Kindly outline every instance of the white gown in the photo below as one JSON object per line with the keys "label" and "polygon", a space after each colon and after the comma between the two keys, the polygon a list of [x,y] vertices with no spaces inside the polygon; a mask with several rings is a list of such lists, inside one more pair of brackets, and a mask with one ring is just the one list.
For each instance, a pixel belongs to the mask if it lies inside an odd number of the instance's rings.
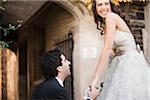
{"label": "white gown", "polygon": [[104,85],[104,86],[99,97],[98,96],[97,100],[150,100],[150,68],[148,64],[145,59],[143,54],[138,52],[137,48],[136,47],[135,41],[132,34],[130,33],[125,32],[117,31],[116,36],[114,43],[114,47],[124,52],[122,55],[116,56],[114,57],[109,65],[109,67],[105,78]]}

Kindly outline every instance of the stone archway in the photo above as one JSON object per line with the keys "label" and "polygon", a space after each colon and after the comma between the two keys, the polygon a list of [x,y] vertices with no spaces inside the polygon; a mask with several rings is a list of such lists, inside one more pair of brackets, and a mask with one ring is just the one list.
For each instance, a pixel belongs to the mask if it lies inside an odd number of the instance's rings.
{"label": "stone archway", "polygon": [[[65,1],[60,1],[62,0],[58,1],[48,1],[32,18],[28,21],[28,25],[25,30],[21,30],[23,31],[21,35],[22,35],[22,39],[19,40],[23,42],[23,38],[25,38],[27,42],[27,76],[27,96],[28,99],[34,86],[41,82],[41,77],[39,73],[39,59],[42,53],[43,52],[53,48],[53,43],[54,35],[58,34],[62,34],[67,32],[72,28],[74,29],[73,36],[74,43],[73,58],[73,71],[74,93],[74,99],[72,100],[81,100],[84,94],[84,91],[87,86],[90,74],[94,68],[93,68],[89,66],[96,66],[91,63],[87,65],[87,59],[82,57],[83,49],[90,46],[91,47],[97,48],[99,42],[98,41],[98,37],[90,33],[97,33],[96,26],[93,20],[93,18],[87,8],[81,3],[76,3]],[[65,23],[66,22],[64,17],[60,17],[62,13],[64,13],[72,17],[74,21],[74,23],[70,28],[69,24],[67,24],[67,28],[61,25]],[[47,14],[51,14],[50,16],[47,16],[52,19],[44,21],[46,20]],[[54,13],[53,18],[51,13],[56,10],[56,8],[58,12]],[[49,25],[45,25],[45,22],[49,23],[47,24]],[[85,69],[85,67],[90,67],[87,69]],[[24,32],[25,33],[27,34],[23,36]],[[62,12],[60,14],[60,11],[64,11]],[[84,71],[87,73],[82,73]],[[95,59],[94,62],[96,61]]]}
{"label": "stone archway", "polygon": [[[52,48],[54,48],[54,44],[55,40],[61,40],[60,41],[62,40],[63,37],[62,36],[65,35],[73,28],[74,31],[72,31],[74,40],[77,42],[75,39],[80,38],[76,36],[79,36],[79,25],[80,17],[75,13],[77,12],[82,14],[83,15],[79,15],[82,16],[84,15],[79,11],[77,10],[76,6],[72,5],[71,3],[65,2],[56,2],[55,4],[55,1],[53,5],[52,3],[51,5],[48,9],[48,18],[46,20],[46,29],[45,34],[46,34],[45,38],[46,44],[45,42],[46,46],[46,51]],[[75,89],[71,92],[70,91],[70,89],[67,90],[69,91],[67,92],[73,93],[78,93],[79,90],[76,91],[76,86],[71,86],[72,89]],[[73,83],[76,84],[78,80],[73,79]],[[73,73],[75,69],[74,66],[73,64],[73,66]],[[74,73],[73,76],[75,79],[76,75]],[[70,84],[67,84],[67,86],[70,86]],[[76,11],[72,10],[75,9],[78,11]],[[54,11],[53,9],[55,9],[55,13]],[[76,48],[77,47],[73,48],[76,49]],[[73,62],[75,62],[74,59]],[[75,99],[70,99],[73,100]],[[58,38],[58,37],[60,38],[58,39]],[[62,37],[61,39],[60,37]]]}
{"label": "stone archway", "polygon": [[[73,68],[74,90],[74,100],[79,100],[83,99],[84,93],[86,88],[87,88],[89,80],[92,75],[91,75],[94,70],[94,67],[92,66],[96,66],[95,63],[97,61],[97,57],[98,53],[97,53],[100,49],[101,44],[98,32],[96,28],[96,23],[95,25],[93,17],[90,11],[86,8],[84,4],[80,3],[81,2],[77,3],[60,1],[57,3],[73,15],[76,21],[76,24],[74,28],[74,32],[73,36],[74,42],[73,59]],[[93,52],[96,54],[96,57],[92,58],[84,58],[84,52],[85,48],[86,50],[89,48],[95,48],[91,50],[94,51],[92,50],[97,50]],[[95,60],[92,60],[93,59]]]}

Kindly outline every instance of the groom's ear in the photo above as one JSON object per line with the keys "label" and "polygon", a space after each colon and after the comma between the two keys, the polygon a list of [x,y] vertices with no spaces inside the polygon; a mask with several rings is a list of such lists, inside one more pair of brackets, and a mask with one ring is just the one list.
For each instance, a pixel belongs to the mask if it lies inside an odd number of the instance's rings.
{"label": "groom's ear", "polygon": [[59,66],[56,68],[58,72],[61,72],[62,68],[63,67]]}

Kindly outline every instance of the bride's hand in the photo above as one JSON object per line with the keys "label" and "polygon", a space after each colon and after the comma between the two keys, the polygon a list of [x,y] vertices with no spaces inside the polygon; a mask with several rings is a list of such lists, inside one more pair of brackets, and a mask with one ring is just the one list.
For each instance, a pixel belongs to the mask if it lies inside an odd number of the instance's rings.
{"label": "bride's hand", "polygon": [[94,100],[96,99],[96,98],[100,93],[100,91],[94,87],[89,86],[88,89],[87,94],[88,92],[88,96]]}

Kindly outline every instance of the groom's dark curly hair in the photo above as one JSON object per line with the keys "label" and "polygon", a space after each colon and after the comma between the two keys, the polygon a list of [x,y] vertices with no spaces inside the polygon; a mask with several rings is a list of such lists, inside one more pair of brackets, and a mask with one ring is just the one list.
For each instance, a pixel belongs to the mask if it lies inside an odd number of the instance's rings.
{"label": "groom's dark curly hair", "polygon": [[43,72],[43,74],[46,80],[47,80],[51,78],[56,77],[58,73],[57,68],[57,67],[62,65],[61,60],[63,59],[60,58],[61,54],[64,54],[60,51],[62,50],[56,49],[52,50],[51,50],[45,53],[42,58],[41,61],[41,68]]}

